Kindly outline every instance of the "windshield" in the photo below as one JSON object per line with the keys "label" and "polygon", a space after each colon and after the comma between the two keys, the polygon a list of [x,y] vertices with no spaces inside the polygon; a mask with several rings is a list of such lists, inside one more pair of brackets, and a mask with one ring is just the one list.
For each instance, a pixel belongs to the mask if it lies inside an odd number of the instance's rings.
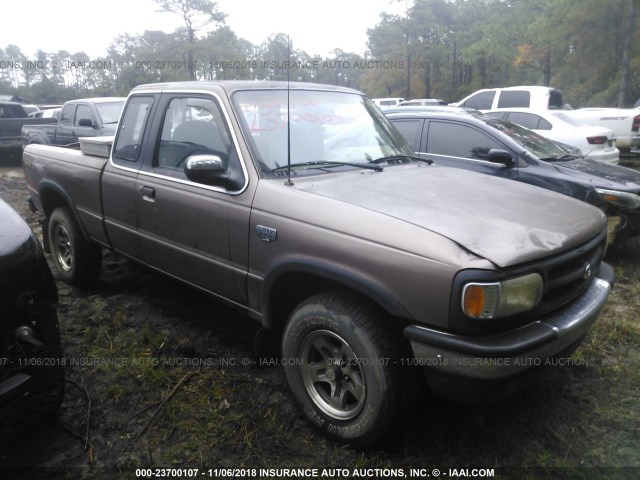
{"label": "windshield", "polygon": [[[305,164],[305,168],[291,170],[293,175],[306,175],[341,169],[351,169],[356,167],[344,164],[368,163],[380,158],[398,155],[414,155],[412,151],[403,138],[378,109],[369,98],[353,93],[310,90],[290,90],[289,95],[289,107],[287,107],[287,90],[251,90],[237,92],[233,98],[237,108],[242,114],[242,127],[254,155],[266,176],[281,176],[286,174],[289,149],[291,166]],[[289,115],[290,121],[290,148],[287,143],[287,119]]]}
{"label": "windshield", "polygon": [[95,105],[102,123],[105,124],[115,124],[119,121],[120,115],[124,105],[124,100],[119,102],[97,103]]}
{"label": "windshield", "polygon": [[492,118],[484,118],[485,123],[507,135],[537,158],[547,160],[553,160],[566,159],[568,152],[555,143],[530,130],[510,122]]}

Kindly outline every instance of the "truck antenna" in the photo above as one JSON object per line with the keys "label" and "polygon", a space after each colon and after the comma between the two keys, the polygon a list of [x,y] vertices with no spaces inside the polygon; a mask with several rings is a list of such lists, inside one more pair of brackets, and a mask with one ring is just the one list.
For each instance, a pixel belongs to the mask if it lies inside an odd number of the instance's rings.
{"label": "truck antenna", "polygon": [[290,60],[291,55],[290,48],[290,39],[288,34],[287,36],[287,103],[287,167],[287,180],[285,183],[286,186],[292,186],[294,185],[291,179],[291,139],[290,116]]}

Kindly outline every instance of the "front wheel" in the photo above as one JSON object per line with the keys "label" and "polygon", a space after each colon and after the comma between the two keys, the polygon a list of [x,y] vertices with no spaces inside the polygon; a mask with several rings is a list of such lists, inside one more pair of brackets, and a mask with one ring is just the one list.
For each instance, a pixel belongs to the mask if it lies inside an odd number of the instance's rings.
{"label": "front wheel", "polygon": [[283,353],[286,376],[293,395],[312,424],[334,440],[362,447],[370,446],[378,442],[398,424],[403,402],[408,390],[397,362],[401,350],[394,334],[385,327],[383,315],[375,308],[357,297],[334,292],[329,292],[313,296],[298,306],[289,319],[283,335]]}
{"label": "front wheel", "polygon": [[102,263],[102,255],[101,248],[87,240],[83,235],[77,223],[70,210],[66,207],[58,207],[52,213],[49,219],[48,232],[53,261],[60,276],[65,282],[75,286],[81,286],[93,283],[99,275]]}

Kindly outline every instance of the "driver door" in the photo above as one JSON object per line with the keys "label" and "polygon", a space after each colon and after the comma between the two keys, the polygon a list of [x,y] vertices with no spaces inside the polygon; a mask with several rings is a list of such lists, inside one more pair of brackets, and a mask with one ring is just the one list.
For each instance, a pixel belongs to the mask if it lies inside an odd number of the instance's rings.
{"label": "driver door", "polygon": [[219,101],[213,95],[177,94],[163,94],[160,111],[161,117],[155,128],[160,134],[156,141],[153,161],[143,167],[138,176],[138,228],[145,262],[152,267],[226,299],[246,304],[245,284],[248,261],[248,230],[250,210],[242,191],[231,191],[190,181],[183,172],[186,160],[195,155],[217,155],[227,166],[232,162],[241,162]]}

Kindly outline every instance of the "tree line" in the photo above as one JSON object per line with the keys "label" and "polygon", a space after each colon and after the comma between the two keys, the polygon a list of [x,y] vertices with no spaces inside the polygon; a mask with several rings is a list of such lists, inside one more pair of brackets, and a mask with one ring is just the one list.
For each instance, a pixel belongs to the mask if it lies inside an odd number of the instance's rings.
{"label": "tree line", "polygon": [[225,16],[212,0],[154,0],[163,11],[181,16],[182,26],[171,33],[147,31],[140,35],[122,34],[114,39],[103,58],[90,59],[85,52],[48,52],[39,50],[32,55],[24,54],[16,44],[0,48],[0,93],[16,94],[40,104],[57,103],[82,96],[126,95],[135,85],[165,81],[230,79],[312,81],[356,88],[373,97],[435,98],[454,101],[480,88],[516,85],[550,85],[562,90],[566,100],[576,106],[629,106],[640,97],[640,29],[636,28],[640,0],[453,0],[407,0],[405,11],[397,16],[382,12],[378,23],[367,30],[367,51],[362,55],[335,48],[331,56],[323,57],[297,49],[286,33],[275,33],[258,46],[238,37],[225,23]]}

